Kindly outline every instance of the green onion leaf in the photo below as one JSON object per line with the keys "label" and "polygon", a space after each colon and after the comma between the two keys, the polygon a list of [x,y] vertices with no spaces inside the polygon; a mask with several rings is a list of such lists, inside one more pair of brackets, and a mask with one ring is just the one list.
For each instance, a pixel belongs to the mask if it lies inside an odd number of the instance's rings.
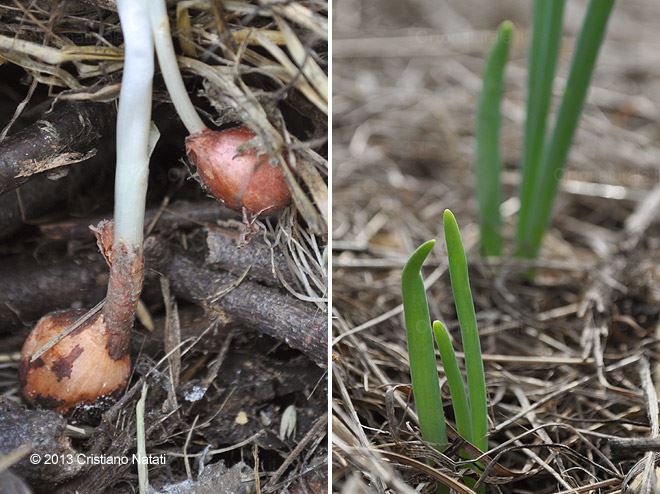
{"label": "green onion leaf", "polygon": [[484,369],[474,306],[470,287],[467,260],[459,228],[453,213],[447,209],[443,216],[444,230],[448,256],[451,285],[460,327],[465,357],[470,408],[472,413],[472,430],[473,444],[483,451],[487,450],[487,435],[488,431],[487,402]]}
{"label": "green onion leaf", "polygon": [[458,363],[452,343],[449,334],[447,330],[441,321],[433,321],[433,330],[437,344],[450,391],[457,429],[460,435],[469,442],[473,441],[471,418],[471,412],[466,393],[465,383],[458,367]]}
{"label": "green onion leaf", "polygon": [[402,277],[402,292],[408,347],[413,394],[418,416],[422,438],[437,448],[442,448],[447,444],[446,425],[440,392],[431,325],[426,293],[421,272],[422,264],[434,246],[436,240],[430,240],[420,246],[411,256],[403,268]]}
{"label": "green onion leaf", "polygon": [[501,251],[501,219],[500,212],[501,194],[500,175],[501,171],[500,128],[501,119],[500,112],[504,70],[508,59],[509,47],[513,34],[513,24],[505,20],[499,27],[497,37],[488,55],[483,76],[483,84],[478,107],[476,139],[477,144],[475,168],[477,198],[479,203],[482,253],[487,256],[499,256]]}

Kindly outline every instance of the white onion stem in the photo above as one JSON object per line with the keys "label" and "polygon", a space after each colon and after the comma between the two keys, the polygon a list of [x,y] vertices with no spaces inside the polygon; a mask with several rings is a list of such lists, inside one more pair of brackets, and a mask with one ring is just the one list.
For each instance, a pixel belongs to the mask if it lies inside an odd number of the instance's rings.
{"label": "white onion stem", "polygon": [[130,0],[116,0],[124,39],[124,64],[117,120],[115,193],[115,228],[114,245],[122,243],[135,249],[141,248],[143,239],[143,227],[149,167],[148,145],[151,118],[152,84],[154,69],[154,51],[149,18],[149,2]]}
{"label": "white onion stem", "polygon": [[166,8],[165,0],[151,0],[149,10],[155,46],[162,75],[176,111],[190,134],[197,134],[207,129],[195,109],[186,90],[178,65],[172,41],[169,21]]}

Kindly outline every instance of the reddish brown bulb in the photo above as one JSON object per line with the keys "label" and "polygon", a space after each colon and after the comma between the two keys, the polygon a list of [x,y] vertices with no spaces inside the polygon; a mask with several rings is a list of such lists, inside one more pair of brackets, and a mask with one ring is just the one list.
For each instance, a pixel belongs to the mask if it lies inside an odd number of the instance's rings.
{"label": "reddish brown bulb", "polygon": [[68,335],[32,363],[31,356],[52,338],[68,327],[85,314],[85,310],[67,310],[51,313],[41,318],[23,345],[21,359],[20,376],[24,399],[35,405],[65,413],[73,409],[77,404],[92,404],[98,400],[116,393],[125,387],[130,373],[130,358],[128,354],[118,359],[111,358],[108,348],[109,336],[103,314],[95,316]]}
{"label": "reddish brown bulb", "polygon": [[195,165],[202,181],[212,195],[228,207],[238,211],[244,209],[253,215],[275,213],[288,205],[291,198],[281,167],[269,164],[267,154],[260,154],[254,149],[244,149],[240,148],[256,136],[252,131],[246,128],[241,127],[218,132],[207,129],[197,134],[190,135],[186,140],[187,154]]}

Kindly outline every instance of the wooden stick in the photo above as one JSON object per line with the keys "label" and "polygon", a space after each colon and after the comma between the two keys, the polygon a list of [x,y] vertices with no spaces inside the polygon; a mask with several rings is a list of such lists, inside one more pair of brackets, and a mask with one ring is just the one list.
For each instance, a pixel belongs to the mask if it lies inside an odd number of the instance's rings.
{"label": "wooden stick", "polygon": [[660,438],[644,437],[639,437],[637,438],[610,438],[608,442],[611,448],[619,453],[630,453],[625,456],[634,456],[641,452],[656,451],[660,451]]}
{"label": "wooden stick", "polygon": [[236,283],[241,278],[227,272],[211,270],[204,266],[203,260],[195,259],[192,255],[184,254],[152,237],[145,245],[145,254],[148,266],[170,278],[173,292],[182,299],[204,306],[220,315],[230,325],[250,327],[285,342],[290,346],[303,352],[319,365],[325,365],[327,358],[327,316],[308,303],[303,302],[285,292],[247,279]]}
{"label": "wooden stick", "polygon": [[58,105],[54,110],[43,118],[5,139],[0,145],[0,194],[14,189],[39,174],[86,160],[97,154],[96,146],[112,132],[114,111],[111,105],[105,104],[84,102]]}

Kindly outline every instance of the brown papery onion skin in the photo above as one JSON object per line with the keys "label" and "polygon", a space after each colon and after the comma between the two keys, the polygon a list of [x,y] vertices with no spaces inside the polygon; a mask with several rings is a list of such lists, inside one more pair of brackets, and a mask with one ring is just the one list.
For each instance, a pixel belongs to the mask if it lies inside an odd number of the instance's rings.
{"label": "brown papery onion skin", "polygon": [[22,348],[20,374],[23,396],[28,403],[44,408],[53,409],[64,414],[70,411],[78,404],[93,404],[102,398],[116,395],[126,386],[130,373],[130,357],[127,353],[120,358],[111,358],[108,343],[111,339],[103,315],[98,314],[65,337],[32,363],[32,355],[51,339],[67,328],[85,314],[85,310],[66,310],[48,314],[41,318],[26,340]]}
{"label": "brown papery onion skin", "polygon": [[280,211],[290,203],[291,197],[282,169],[269,163],[267,154],[259,154],[256,149],[244,146],[256,136],[252,131],[244,127],[240,127],[221,131],[214,131],[207,129],[197,134],[190,135],[186,140],[187,154],[197,169],[199,177],[209,192],[218,200],[230,208],[239,211],[245,210],[252,215],[268,215]]}

